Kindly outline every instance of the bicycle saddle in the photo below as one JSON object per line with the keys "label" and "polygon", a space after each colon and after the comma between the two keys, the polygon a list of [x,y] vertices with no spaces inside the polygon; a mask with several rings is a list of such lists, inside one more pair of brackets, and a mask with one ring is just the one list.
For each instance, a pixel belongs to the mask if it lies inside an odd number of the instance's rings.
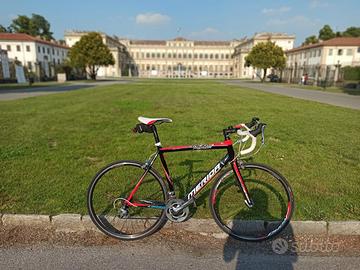
{"label": "bicycle saddle", "polygon": [[171,123],[172,121],[171,119],[167,118],[149,118],[140,116],[139,118],[138,116],[138,120],[142,123],[148,125],[156,124],[167,123]]}

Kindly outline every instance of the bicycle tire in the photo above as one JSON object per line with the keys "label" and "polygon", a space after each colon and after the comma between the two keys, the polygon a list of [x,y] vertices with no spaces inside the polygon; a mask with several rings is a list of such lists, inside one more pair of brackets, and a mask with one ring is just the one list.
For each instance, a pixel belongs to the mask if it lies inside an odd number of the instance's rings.
{"label": "bicycle tire", "polygon": [[145,164],[136,161],[126,160],[122,160],[110,164],[100,170],[94,177],[89,186],[87,194],[87,206],[90,217],[94,224],[105,234],[120,240],[136,240],[150,235],[154,233],[164,226],[167,220],[165,213],[165,203],[168,198],[167,188],[159,174],[152,168],[146,174],[134,196],[134,200],[142,202],[146,204],[151,204],[151,207],[135,207],[127,204],[125,200],[133,189],[138,181],[145,171]]}
{"label": "bicycle tire", "polygon": [[[232,169],[231,168],[222,174],[215,182],[210,192],[209,203],[212,215],[218,226],[225,232],[235,239],[255,242],[269,239],[277,235],[289,224],[294,208],[294,196],[288,181],[278,172],[266,165],[255,163],[245,163],[240,166],[239,169],[254,205],[253,207],[248,207],[245,203],[242,191]],[[277,200],[280,202],[279,206],[275,205]]]}

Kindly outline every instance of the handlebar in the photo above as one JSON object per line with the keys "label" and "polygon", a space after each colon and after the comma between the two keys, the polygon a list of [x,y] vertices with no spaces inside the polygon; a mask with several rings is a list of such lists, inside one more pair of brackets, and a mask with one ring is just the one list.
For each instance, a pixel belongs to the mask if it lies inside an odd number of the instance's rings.
{"label": "handlebar", "polygon": [[240,141],[242,142],[246,142],[247,141],[251,138],[251,145],[246,149],[241,150],[239,154],[244,155],[251,153],[255,149],[256,145],[256,137],[260,134],[262,134],[262,143],[264,143],[264,130],[266,126],[265,122],[264,124],[259,122],[259,118],[255,117],[253,117],[251,121],[245,124],[240,124],[233,127],[231,126],[226,129],[223,130],[223,132],[225,139],[229,139],[230,134],[235,133],[236,133],[241,137]]}

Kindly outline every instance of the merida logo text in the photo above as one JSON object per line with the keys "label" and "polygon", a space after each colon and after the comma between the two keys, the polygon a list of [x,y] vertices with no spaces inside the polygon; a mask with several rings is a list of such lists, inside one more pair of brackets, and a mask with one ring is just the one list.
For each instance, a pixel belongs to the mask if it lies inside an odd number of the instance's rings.
{"label": "merida logo text", "polygon": [[220,171],[221,167],[221,165],[222,164],[218,163],[215,168],[210,171],[208,175],[201,180],[196,186],[188,195],[188,200],[196,194],[213,178],[216,173]]}

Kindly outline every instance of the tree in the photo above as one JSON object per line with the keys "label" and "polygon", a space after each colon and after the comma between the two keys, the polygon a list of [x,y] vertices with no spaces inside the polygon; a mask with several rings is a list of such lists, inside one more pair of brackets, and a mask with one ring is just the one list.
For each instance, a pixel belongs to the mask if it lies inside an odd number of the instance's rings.
{"label": "tree", "polygon": [[302,44],[302,45],[306,45],[318,43],[319,39],[318,41],[318,38],[314,35],[307,37],[303,43]]}
{"label": "tree", "polygon": [[342,36],[349,37],[360,37],[360,27],[348,27],[342,34]]}
{"label": "tree", "polygon": [[97,73],[100,66],[104,66],[113,65],[115,62],[113,57],[110,51],[106,45],[102,43],[102,38],[100,34],[95,32],[88,33],[90,34],[82,36],[80,40],[71,48],[68,55],[70,60],[71,65],[76,68],[84,68],[92,80],[96,80]]}
{"label": "tree", "polygon": [[52,33],[50,30],[50,24],[43,16],[36,14],[32,14],[32,17],[30,18],[25,15],[20,15],[12,21],[12,23],[10,26],[13,31],[17,33],[25,33],[34,36],[39,36],[47,40],[49,40],[53,39]]}
{"label": "tree", "polygon": [[245,59],[246,63],[256,68],[260,68],[264,70],[263,77],[261,81],[263,82],[266,77],[266,73],[268,68],[277,68],[281,69],[285,67],[285,57],[282,48],[276,45],[272,42],[269,41],[267,42],[258,43],[258,44],[254,46],[248,55]]}
{"label": "tree", "polygon": [[335,37],[336,35],[333,31],[329,25],[323,25],[325,26],[321,29],[320,29],[318,38],[323,41],[331,39]]}
{"label": "tree", "polygon": [[4,26],[0,24],[0,33],[4,33],[8,32],[7,28],[4,27]]}

